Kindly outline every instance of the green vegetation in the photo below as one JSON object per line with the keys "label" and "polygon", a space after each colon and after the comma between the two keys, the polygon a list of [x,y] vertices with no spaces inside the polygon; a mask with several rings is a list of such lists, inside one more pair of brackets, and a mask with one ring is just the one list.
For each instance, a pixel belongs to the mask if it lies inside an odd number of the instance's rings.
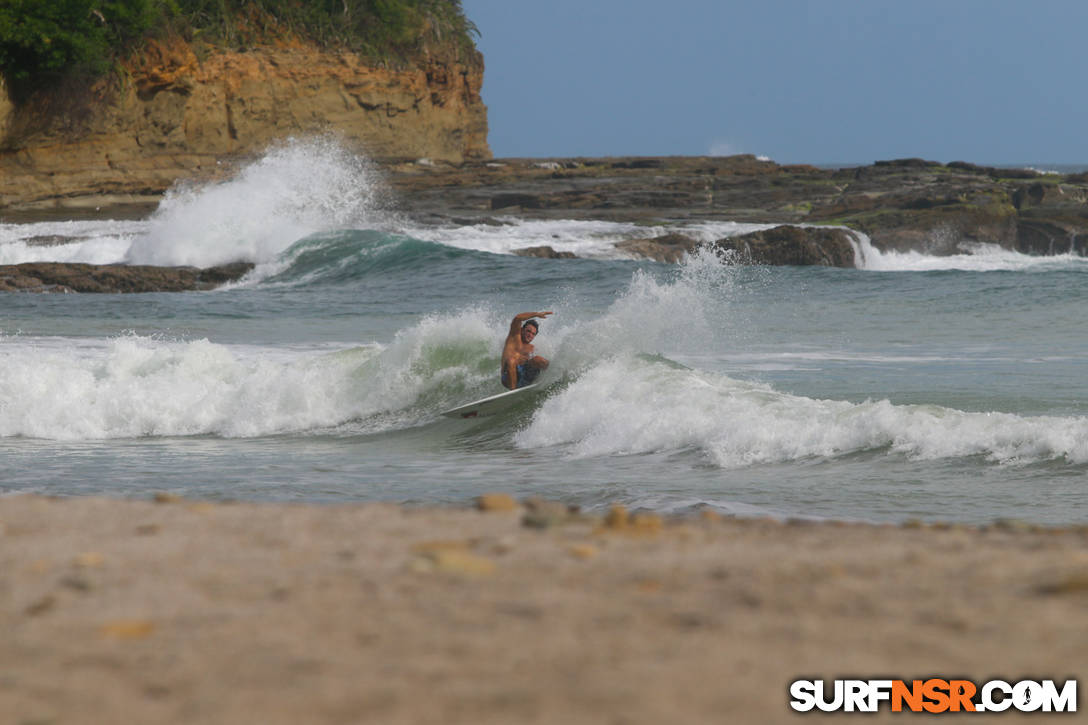
{"label": "green vegetation", "polygon": [[115,49],[129,47],[149,29],[156,13],[155,0],[4,0],[0,6],[0,70],[13,89],[25,91],[29,85],[46,82],[66,73],[101,74],[110,67]]}
{"label": "green vegetation", "polygon": [[136,49],[150,35],[176,34],[198,44],[239,49],[267,42],[298,38],[324,46],[349,49],[384,63],[404,66],[425,49],[453,52],[465,61],[473,59],[475,27],[464,15],[459,0],[0,0],[0,70],[17,100],[39,88],[54,85],[64,78],[101,76],[115,66],[118,60]]}

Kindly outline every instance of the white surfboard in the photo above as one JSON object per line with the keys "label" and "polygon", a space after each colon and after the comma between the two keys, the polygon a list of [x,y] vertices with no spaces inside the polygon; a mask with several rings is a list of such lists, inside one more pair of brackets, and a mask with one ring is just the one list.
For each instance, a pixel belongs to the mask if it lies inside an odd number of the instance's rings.
{"label": "white surfboard", "polygon": [[508,409],[523,399],[522,394],[538,387],[536,383],[530,385],[496,394],[441,413],[445,417],[464,419],[482,417],[498,414]]}

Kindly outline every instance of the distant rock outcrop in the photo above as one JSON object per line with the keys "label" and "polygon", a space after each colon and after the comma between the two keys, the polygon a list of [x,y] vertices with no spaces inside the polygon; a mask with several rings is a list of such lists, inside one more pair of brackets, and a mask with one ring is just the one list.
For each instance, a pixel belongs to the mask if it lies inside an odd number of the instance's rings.
{"label": "distant rock outcrop", "polygon": [[[723,253],[724,257],[736,263],[745,264],[854,267],[855,254],[849,231],[833,228],[782,225],[769,229],[720,239],[708,245]],[[701,246],[700,242],[684,235],[674,233],[647,239],[636,239],[615,243],[616,248],[634,256],[664,262],[678,262]]]}
{"label": "distant rock outcrop", "polygon": [[698,244],[695,239],[676,233],[663,235],[648,239],[636,239],[619,242],[614,245],[619,250],[636,257],[652,259],[657,261],[675,263],[680,261],[688,254],[694,251]]}
{"label": "distant rock outcrop", "polygon": [[164,267],[133,265],[96,265],[72,263],[32,263],[0,266],[0,291],[19,292],[76,292],[109,293],[171,292],[211,289],[241,278],[253,268],[253,264],[240,262],[204,269],[189,267]]}
{"label": "distant rock outcrop", "polygon": [[[751,156],[720,157],[594,158],[507,159],[500,163],[466,163],[457,167],[439,167],[389,175],[404,208],[455,215],[508,209],[522,218],[570,218],[642,223],[724,221],[845,227],[864,233],[877,250],[916,251],[934,255],[960,254],[972,243],[990,244],[1029,254],[1088,253],[1088,174],[1063,175],[954,162],[946,165],[918,158],[883,161],[867,166],[826,169],[803,165],[781,165]],[[632,239],[624,246],[631,255],[653,258],[675,258],[685,253],[674,244]],[[835,243],[839,250],[823,263],[837,264],[847,256],[845,246]]]}
{"label": "distant rock outcrop", "polygon": [[563,259],[578,258],[573,252],[559,251],[550,246],[545,245],[543,246],[538,246],[522,248],[513,250],[513,254],[518,256],[542,258],[557,259]]}
{"label": "distant rock outcrop", "polygon": [[848,232],[842,229],[783,225],[769,229],[717,240],[713,245],[740,263],[751,264],[846,267],[851,268],[855,266],[855,251]]}

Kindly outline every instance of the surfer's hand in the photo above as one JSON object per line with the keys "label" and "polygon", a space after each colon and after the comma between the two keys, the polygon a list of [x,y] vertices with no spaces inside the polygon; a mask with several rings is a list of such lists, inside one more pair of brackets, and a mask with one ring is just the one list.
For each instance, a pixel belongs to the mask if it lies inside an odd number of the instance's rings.
{"label": "surfer's hand", "polygon": [[542,312],[537,312],[535,316],[538,317],[543,318],[553,314],[553,312],[551,311],[546,311]]}

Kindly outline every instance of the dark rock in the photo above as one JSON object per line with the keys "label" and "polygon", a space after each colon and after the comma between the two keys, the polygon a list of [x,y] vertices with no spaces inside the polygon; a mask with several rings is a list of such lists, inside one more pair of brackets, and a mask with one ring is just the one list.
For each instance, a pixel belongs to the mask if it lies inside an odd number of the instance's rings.
{"label": "dark rock", "polygon": [[229,282],[237,281],[247,274],[255,266],[251,263],[245,262],[236,262],[198,270],[197,283],[200,289],[208,289],[220,286]]}
{"label": "dark rock", "polygon": [[1016,179],[1031,179],[1040,177],[1040,173],[1030,169],[1018,168],[997,168],[987,167],[988,172],[993,178]]}
{"label": "dark rock", "polygon": [[654,158],[645,158],[641,159],[633,159],[625,161],[617,161],[612,164],[613,168],[646,169],[660,169],[665,167],[665,163],[662,159]]}
{"label": "dark rock", "polygon": [[855,266],[855,251],[848,232],[842,229],[815,227],[801,227],[784,225],[770,229],[718,240],[713,245],[743,264],[787,265],[808,266],[814,265],[851,268]]}
{"label": "dark rock", "polygon": [[879,167],[884,166],[914,168],[941,167],[944,165],[939,162],[933,161],[929,161],[919,158],[906,158],[900,159],[876,161],[873,165]]}
{"label": "dark rock", "polygon": [[512,250],[514,255],[527,257],[533,257],[555,259],[563,259],[578,258],[573,252],[560,252],[549,246],[537,246]]}
{"label": "dark rock", "polygon": [[494,210],[512,207],[519,207],[529,209],[541,209],[543,205],[539,196],[531,194],[507,193],[503,193],[491,197],[490,204],[490,208]]}
{"label": "dark rock", "polygon": [[947,164],[947,168],[978,174],[987,174],[988,172],[986,168],[968,162],[960,161],[954,161]]}
{"label": "dark rock", "polygon": [[170,292],[210,289],[240,278],[253,268],[252,264],[239,262],[205,269],[190,267],[163,267],[132,265],[98,265],[67,263],[33,263],[0,266],[0,291],[78,292],[109,293]]}
{"label": "dark rock", "polygon": [[501,226],[509,226],[513,224],[512,222],[499,220],[492,217],[471,218],[459,217],[452,217],[449,221],[462,226],[476,226],[481,225],[498,227]]}
{"label": "dark rock", "polygon": [[72,237],[61,235],[39,235],[25,239],[26,246],[37,247],[44,247],[59,246],[72,243],[81,239],[78,237]]}
{"label": "dark rock", "polygon": [[677,263],[687,254],[695,250],[699,243],[695,240],[680,234],[667,234],[649,239],[636,239],[617,242],[614,246],[618,249],[631,255],[655,260],[661,262]]}
{"label": "dark rock", "polygon": [[1021,219],[1017,227],[1016,249],[1022,253],[1043,256],[1071,253],[1084,256],[1088,250],[1088,233],[1057,221],[1045,220]]}

